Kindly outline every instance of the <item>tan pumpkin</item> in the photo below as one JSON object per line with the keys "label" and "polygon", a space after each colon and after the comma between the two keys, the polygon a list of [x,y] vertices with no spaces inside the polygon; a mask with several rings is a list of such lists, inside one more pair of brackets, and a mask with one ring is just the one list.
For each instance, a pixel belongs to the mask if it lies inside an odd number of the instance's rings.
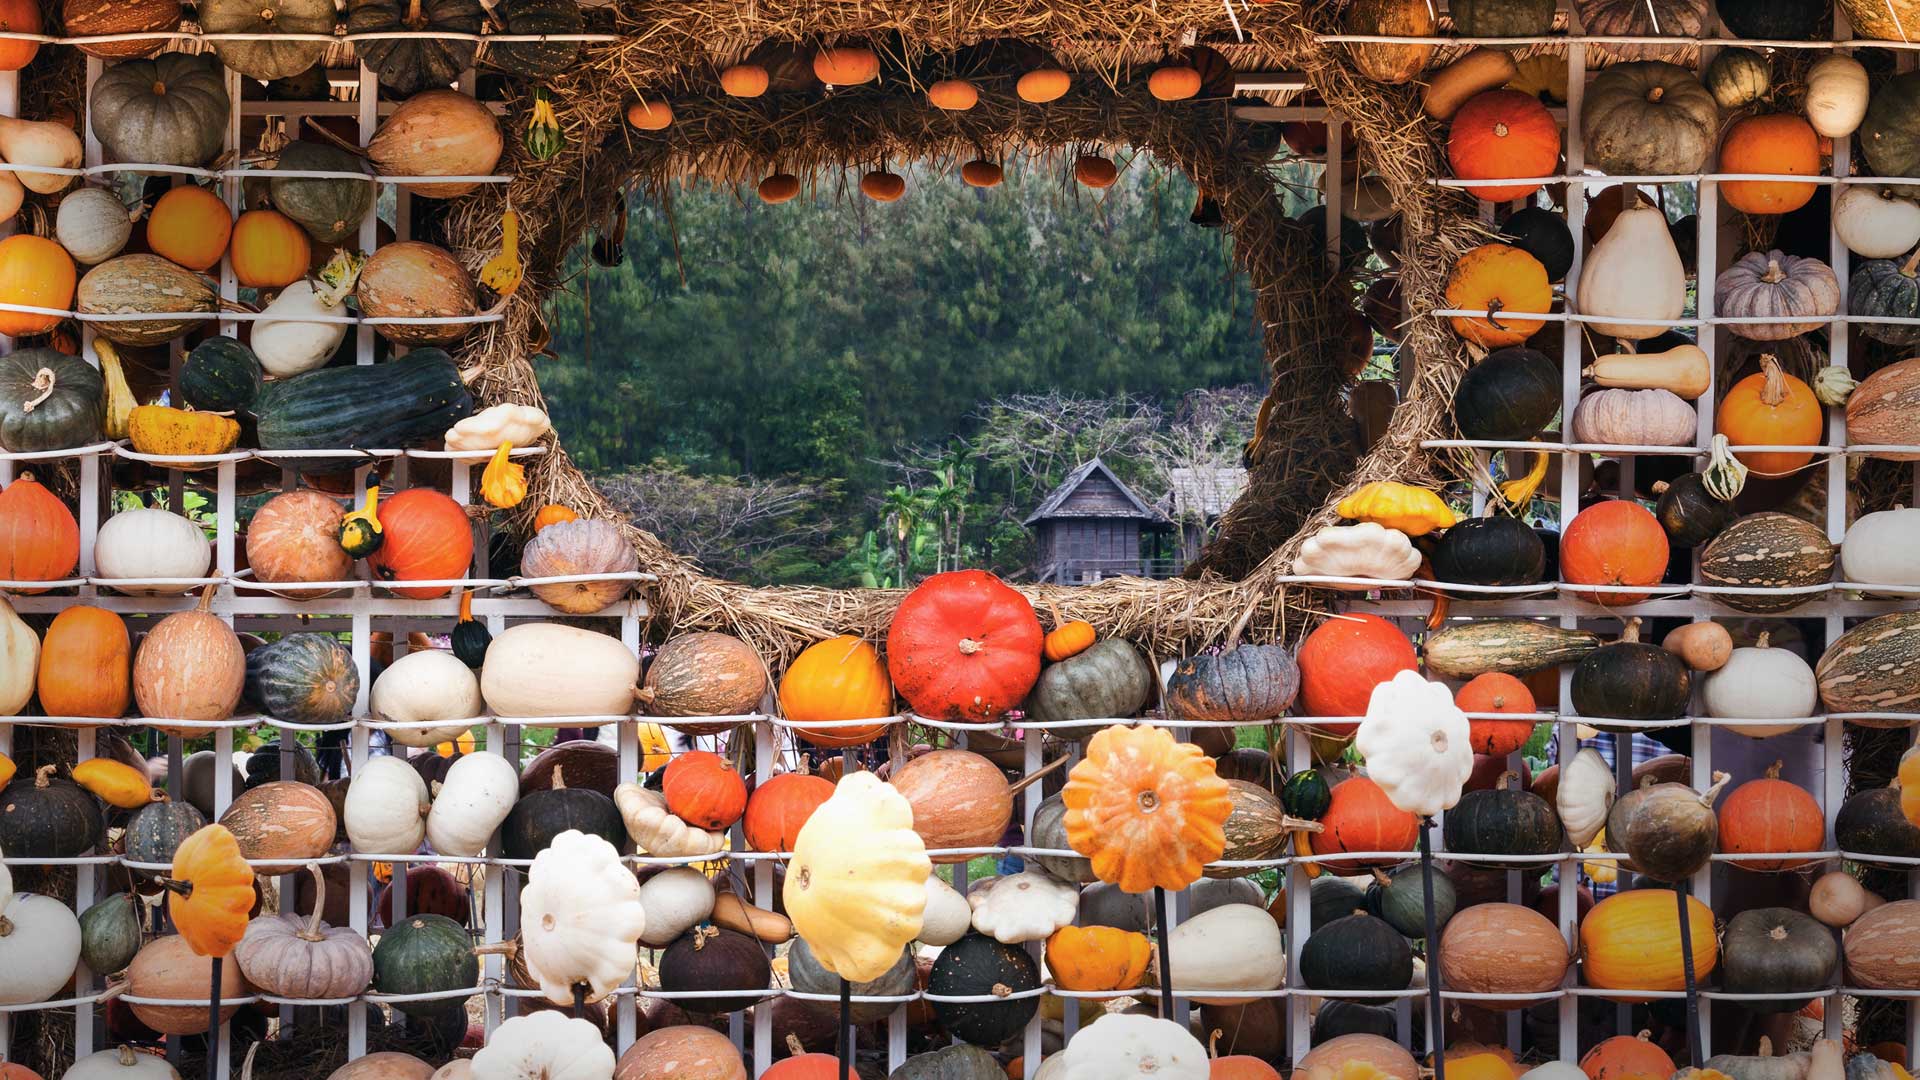
{"label": "tan pumpkin", "polygon": [[[639,569],[638,555],[616,524],[598,518],[560,522],[540,530],[523,548],[521,574],[530,578],[634,572]],[[554,609],[576,616],[600,612],[626,594],[631,583],[625,580],[598,580],[531,584],[531,591]]]}
{"label": "tan pumpkin", "polygon": [[[448,251],[435,245],[416,241],[406,241],[382,246],[368,259],[359,276],[355,292],[363,317],[452,318],[471,316],[477,313],[477,296],[471,275]],[[447,324],[378,324],[376,330],[391,342],[411,346],[455,343],[466,335],[471,324],[455,323]]]}
{"label": "tan pumpkin", "polygon": [[[1544,915],[1530,907],[1504,903],[1484,903],[1461,909],[1448,921],[1441,938],[1439,960],[1443,984],[1458,991],[1486,994],[1543,994],[1558,991],[1570,962],[1570,949],[1556,926]],[[1486,1002],[1488,1007],[1502,1010],[1526,1007],[1526,1000]]]}
{"label": "tan pumpkin", "polygon": [[[195,954],[184,938],[176,934],[157,938],[141,948],[126,970],[127,993],[134,998],[208,1001],[211,988],[211,966],[206,958]],[[152,1029],[168,1035],[205,1034],[208,1024],[208,1005],[151,1005],[134,1002],[128,1003],[135,1017]],[[222,1022],[231,1019],[240,1006],[230,1003],[252,992],[237,963],[226,963],[221,972]]]}
{"label": "tan pumpkin", "polygon": [[[141,643],[133,667],[134,696],[144,717],[213,722],[229,718],[240,699],[245,680],[245,653],[232,627],[209,611],[215,587],[204,587],[197,608],[168,615],[147,632]],[[205,736],[205,730],[155,724],[158,731],[190,737]]]}
{"label": "tan pumpkin", "polygon": [[1845,931],[1843,945],[1850,985],[1876,989],[1920,989],[1920,900],[1903,900],[1887,903],[1861,914]]}
{"label": "tan pumpkin", "polygon": [[[381,176],[476,176],[491,175],[505,147],[498,121],[486,106],[465,94],[444,88],[419,92],[401,104],[378,129],[366,148],[368,158]],[[400,185],[419,196],[444,199],[468,194],[481,185],[476,181],[425,181]]]}
{"label": "tan pumpkin", "polygon": [[[245,533],[245,551],[255,580],[273,583],[299,583],[350,580],[354,575],[353,561],[338,541],[346,511],[339,501],[313,489],[300,489],[275,496],[256,511]],[[316,594],[310,591],[291,591],[293,597],[311,597]]]}
{"label": "tan pumpkin", "polygon": [[[1849,397],[1845,407],[1848,442],[1857,445],[1902,446],[1916,444],[1915,429],[1920,426],[1920,357],[1900,360],[1876,371],[1863,380]],[[1883,451],[1866,455],[1883,460],[1920,460],[1920,452]]]}
{"label": "tan pumpkin", "polygon": [[[634,695],[650,717],[733,717],[757,712],[770,683],[765,663],[753,649],[740,639],[725,634],[702,632],[672,638],[659,649],[648,668],[643,683]],[[735,720],[692,723],[665,721],[666,725],[693,734],[715,734],[732,728]]]}
{"label": "tan pumpkin", "polygon": [[725,1034],[710,1027],[684,1024],[658,1028],[637,1040],[617,1059],[612,1080],[751,1080],[739,1051]]}
{"label": "tan pumpkin", "polygon": [[[1358,0],[1348,8],[1342,26],[1349,34],[1415,37],[1429,37],[1437,34],[1435,8],[1425,0]],[[1354,66],[1363,74],[1377,82],[1392,84],[1408,82],[1424,71],[1436,48],[1430,44],[1350,43],[1346,47]]]}
{"label": "tan pumpkin", "polygon": [[[966,750],[943,749],[913,758],[893,771],[891,784],[906,798],[913,809],[914,827],[930,852],[942,849],[980,848],[997,845],[1012,817],[1013,799],[1009,783],[999,767],[980,755]],[[973,856],[965,854],[932,854],[935,863],[965,862]]]}
{"label": "tan pumpkin", "polygon": [[121,255],[93,267],[77,284],[76,310],[83,316],[98,314],[152,314],[163,317],[126,321],[100,321],[93,324],[99,334],[117,344],[132,346],[156,346],[206,324],[206,320],[180,316],[196,313],[212,313],[217,309],[218,297],[206,279],[159,256],[148,254]]}
{"label": "tan pumpkin", "polygon": [[303,860],[323,857],[331,848],[338,827],[334,806],[325,793],[310,785],[294,781],[274,781],[240,792],[219,820],[237,839],[242,855],[249,860],[290,860],[254,866],[257,873],[270,875],[299,871]]}

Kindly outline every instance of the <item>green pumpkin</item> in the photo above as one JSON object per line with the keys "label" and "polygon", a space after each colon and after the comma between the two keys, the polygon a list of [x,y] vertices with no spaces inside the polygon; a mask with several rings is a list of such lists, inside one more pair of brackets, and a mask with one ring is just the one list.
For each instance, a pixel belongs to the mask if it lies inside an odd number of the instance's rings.
{"label": "green pumpkin", "polygon": [[[1016,993],[1040,987],[1038,963],[1021,946],[1006,944],[976,932],[971,932],[942,950],[933,963],[926,988],[933,995],[959,997],[994,995],[1001,985]],[[956,1039],[982,1046],[995,1047],[1022,1030],[1039,1009],[1036,997],[1018,997],[1002,1001],[968,1002],[931,1001],[932,1010],[944,1029]]]}
{"label": "green pumpkin", "polygon": [[1708,491],[1706,475],[1699,473],[1687,473],[1671,481],[1655,482],[1654,490],[1658,497],[1655,514],[1672,545],[1682,548],[1692,548],[1708,543],[1734,522],[1738,515],[1733,504],[1716,497]]}
{"label": "green pumpkin", "polygon": [[[361,61],[376,72],[380,84],[404,96],[424,89],[447,86],[474,64],[478,42],[455,37],[368,40],[355,44]],[[346,28],[349,34],[403,31],[439,31],[454,34],[480,34],[484,21],[484,10],[476,0],[348,0]]]}
{"label": "green pumpkin", "polygon": [[165,52],[149,60],[127,60],[108,67],[96,81],[89,97],[88,110],[93,131],[111,161],[196,167],[209,163],[223,148],[230,103],[222,67],[213,55]]}
{"label": "green pumpkin", "polygon": [[[553,41],[549,42],[491,42],[486,53],[489,66],[522,78],[545,79],[562,73],[574,64],[579,55],[581,43],[576,41]],[[494,8],[495,17],[506,25],[504,33],[514,35],[554,34],[580,34],[584,28],[584,18],[576,0],[507,0]]]}
{"label": "green pumpkin", "polygon": [[1550,854],[1560,849],[1562,832],[1557,814],[1545,799],[1529,791],[1503,786],[1507,776],[1499,787],[1466,792],[1455,806],[1444,814],[1443,833],[1447,850],[1470,866],[1500,867],[1504,865],[1498,858],[1472,859],[1472,855],[1502,856],[1515,855],[1525,856]]}
{"label": "green pumpkin", "polygon": [[[479,979],[479,965],[472,951],[472,941],[465,928],[446,916],[435,914],[415,914],[384,931],[373,951],[374,973],[372,988],[377,993],[407,995],[449,991],[476,986]],[[469,996],[398,1002],[393,1006],[409,1016],[426,1018],[446,1012],[452,1005],[463,1004]]]}
{"label": "green pumpkin", "polygon": [[1309,922],[1312,933],[1317,933],[1326,925],[1366,909],[1366,891],[1352,878],[1324,874],[1312,880],[1309,890]]}
{"label": "green pumpkin", "polygon": [[[1072,850],[1064,826],[1066,807],[1062,796],[1057,793],[1044,800],[1035,812],[1030,834],[1030,844],[1038,848],[1054,850]],[[1088,884],[1098,880],[1089,859],[1076,856],[1034,855],[1028,858],[1058,879],[1077,884]]]}
{"label": "green pumpkin", "polygon": [[1453,416],[1463,438],[1493,441],[1529,441],[1538,435],[1561,409],[1562,395],[1560,365],[1541,351],[1524,347],[1507,347],[1491,353],[1463,374],[1453,397]]}
{"label": "green pumpkin", "polygon": [[[1858,792],[1846,799],[1834,820],[1833,835],[1840,850],[1867,856],[1884,856],[1909,859],[1920,858],[1920,829],[1907,820],[1901,809],[1900,790],[1889,787],[1875,787]],[[1872,859],[1861,860],[1872,866]]]}
{"label": "green pumpkin", "polygon": [[[1411,939],[1423,939],[1426,935],[1425,911],[1425,885],[1419,867],[1410,865],[1390,874],[1380,870],[1374,870],[1375,881],[1366,891],[1367,910],[1380,917],[1401,934]],[[1451,878],[1437,869],[1432,875],[1434,898],[1434,922],[1436,930],[1443,929],[1457,909],[1457,896]]]}
{"label": "green pumpkin", "polygon": [[[271,204],[324,244],[339,244],[353,239],[375,200],[375,184],[346,178],[274,177],[268,183]],[[282,149],[274,167],[276,171],[335,172],[370,175],[363,159],[342,149],[321,143],[296,141]]]}
{"label": "green pumpkin", "polygon": [[67,449],[101,441],[103,434],[105,391],[100,371],[84,360],[42,347],[21,350],[0,358],[0,449],[16,453]]}
{"label": "green pumpkin", "polygon": [[53,766],[44,766],[31,775],[21,772],[0,791],[0,850],[13,857],[36,859],[70,858],[88,853],[105,834],[101,805],[95,797],[68,778],[53,775]]}
{"label": "green pumpkin", "polygon": [[958,1043],[910,1058],[888,1075],[888,1080],[1002,1080],[1007,1075],[992,1055],[979,1047],[964,1043]]}
{"label": "green pumpkin", "polygon": [[1571,269],[1574,253],[1573,237],[1564,217],[1542,207],[1526,207],[1513,213],[1501,226],[1501,235],[1510,244],[1533,255],[1547,269],[1549,282],[1560,283]]}
{"label": "green pumpkin", "polygon": [[[1029,694],[1025,708],[1029,720],[1042,723],[1133,718],[1150,699],[1155,680],[1151,666],[1137,647],[1120,638],[1104,638],[1079,654],[1045,667]],[[1088,738],[1110,725],[1106,723],[1048,729],[1057,738],[1076,740]]]}
{"label": "green pumpkin", "polygon": [[360,678],[349,649],[330,634],[297,632],[247,654],[244,700],[276,719],[303,724],[336,724],[350,717],[359,692]]}
{"label": "green pumpkin", "polygon": [[1309,820],[1319,820],[1331,807],[1331,788],[1317,770],[1305,769],[1291,775],[1282,786],[1280,793],[1286,813],[1294,817]]}
{"label": "green pumpkin", "polygon": [[1831,930],[1806,913],[1786,908],[1754,908],[1736,914],[1728,923],[1721,942],[1723,988],[1728,992],[1745,994],[1802,992],[1809,996],[1742,1001],[1744,1007],[1763,1013],[1791,1012],[1803,1007],[1814,993],[1825,991],[1839,966],[1840,952]]}
{"label": "green pumpkin", "polygon": [[1300,974],[1307,989],[1318,991],[1383,991],[1404,990],[1412,984],[1412,952],[1407,938],[1381,919],[1364,913],[1346,915],[1313,929],[1300,952]]}
{"label": "green pumpkin", "polygon": [[[332,34],[335,26],[335,10],[332,0],[196,0],[197,16],[203,32],[226,34]],[[223,64],[248,78],[267,81],[298,75],[312,68],[323,56],[329,44],[323,41],[280,41],[266,40],[214,41],[213,48]]]}
{"label": "green pumpkin", "polygon": [[1538,534],[1522,520],[1502,514],[1487,517],[1467,519],[1446,530],[1430,553],[1433,570],[1439,580],[1455,583],[1492,586],[1520,585],[1539,582],[1544,574],[1546,557],[1545,546]]}
{"label": "green pumpkin", "polygon": [[1823,37],[1822,28],[1830,8],[1827,0],[1723,0],[1717,6],[1723,22],[1732,36],[1754,40],[1792,40],[1803,41]]}
{"label": "green pumpkin", "polygon": [[1552,30],[1557,5],[1555,0],[1453,0],[1449,7],[1456,34],[1461,37],[1532,37],[1546,35]]}
{"label": "green pumpkin", "polygon": [[1763,98],[1771,90],[1771,62],[1759,53],[1746,48],[1727,48],[1717,55],[1706,71],[1703,81],[1722,109],[1736,109]]}
{"label": "green pumpkin", "polygon": [[[1875,259],[1862,262],[1850,279],[1848,310],[1855,317],[1884,318],[1920,318],[1920,250],[1903,262],[1889,259]],[[1920,344],[1920,325],[1906,324],[1863,323],[1858,325],[1861,332],[1872,339],[1899,346]]]}
{"label": "green pumpkin", "polygon": [[1874,93],[1855,141],[1875,174],[1890,177],[1912,177],[1920,174],[1920,71],[1910,71],[1889,77]]}
{"label": "green pumpkin", "polygon": [[1585,654],[1575,666],[1570,687],[1571,700],[1578,713],[1600,727],[1609,719],[1640,721],[1676,719],[1685,715],[1691,696],[1691,672],[1677,655],[1662,648],[1638,641],[1638,619],[1633,619],[1619,640]]}
{"label": "green pumpkin", "polygon": [[79,918],[81,934],[81,959],[95,974],[112,974],[124,970],[139,950],[142,940],[139,903],[131,893],[115,893],[88,908]]}
{"label": "green pumpkin", "polygon": [[1243,645],[1217,653],[1196,655],[1182,662],[1174,671],[1166,686],[1166,703],[1170,714],[1180,719],[1247,724],[1265,723],[1284,715],[1299,690],[1299,671],[1292,655],[1285,647],[1272,645]]}
{"label": "green pumpkin", "polygon": [[163,868],[156,870],[141,869],[136,872],[146,877],[165,876],[178,847],[183,841],[208,823],[204,815],[190,803],[170,801],[164,798],[134,810],[126,825],[121,842],[125,857],[129,862],[154,865]]}
{"label": "green pumpkin", "polygon": [[236,339],[222,335],[211,337],[196,345],[184,360],[174,382],[183,404],[202,411],[233,412],[249,410],[263,383],[263,369],[251,349]]}

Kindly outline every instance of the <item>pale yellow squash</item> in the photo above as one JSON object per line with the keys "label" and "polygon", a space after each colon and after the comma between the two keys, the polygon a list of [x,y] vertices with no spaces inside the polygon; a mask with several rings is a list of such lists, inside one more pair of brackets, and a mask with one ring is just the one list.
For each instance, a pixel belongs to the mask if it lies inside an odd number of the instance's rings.
{"label": "pale yellow squash", "polygon": [[886,973],[898,961],[902,948],[920,934],[932,865],[914,825],[912,807],[896,789],[864,770],[844,776],[832,796],[812,813],[796,838],[782,893],[787,914],[822,965],[852,982],[871,981]]}

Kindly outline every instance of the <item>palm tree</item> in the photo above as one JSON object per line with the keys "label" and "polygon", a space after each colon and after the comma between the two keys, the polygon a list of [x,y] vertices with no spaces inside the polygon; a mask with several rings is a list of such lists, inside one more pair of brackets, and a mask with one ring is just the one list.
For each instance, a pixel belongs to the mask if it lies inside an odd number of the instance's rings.
{"label": "palm tree", "polygon": [[923,501],[919,494],[902,485],[896,485],[885,492],[882,497],[882,506],[886,519],[892,523],[895,539],[895,552],[900,564],[899,585],[906,586],[910,573],[908,546],[907,541],[919,521],[923,507]]}

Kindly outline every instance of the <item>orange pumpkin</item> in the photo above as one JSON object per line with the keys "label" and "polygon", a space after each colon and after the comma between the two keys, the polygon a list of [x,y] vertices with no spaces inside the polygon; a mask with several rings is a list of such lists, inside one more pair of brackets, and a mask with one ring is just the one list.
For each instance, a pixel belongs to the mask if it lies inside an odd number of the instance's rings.
{"label": "orange pumpkin", "polygon": [[1503,244],[1486,244],[1468,251],[1455,262],[1446,286],[1446,306],[1457,310],[1488,311],[1488,316],[1452,316],[1450,325],[1463,339],[1492,349],[1522,344],[1540,330],[1544,322],[1513,317],[1512,313],[1544,313],[1551,310],[1553,296],[1546,269],[1537,259],[1523,250]]}
{"label": "orange pumpkin", "polygon": [[[447,495],[429,488],[410,488],[382,500],[378,516],[383,529],[383,543],[365,560],[379,578],[387,581],[464,579],[473,558],[472,530],[464,508]],[[431,599],[449,596],[451,586],[426,586],[392,590],[396,595],[412,599]]]}
{"label": "orange pumpkin", "polygon": [[255,897],[253,871],[243,858],[236,836],[224,826],[211,823],[192,834],[176,848],[167,885],[169,914],[174,926],[197,956],[225,957],[243,936]]}
{"label": "orange pumpkin", "polygon": [[[1685,984],[1677,914],[1679,905],[1672,890],[1664,888],[1643,888],[1614,894],[1603,899],[1582,919],[1579,928],[1583,978],[1588,986],[1621,990],[1684,990]],[[1695,897],[1685,897],[1695,978],[1704,986],[1718,961],[1715,921],[1711,909]],[[1628,1002],[1640,1000],[1624,994],[1613,999]]]}
{"label": "orange pumpkin", "polygon": [[[23,233],[0,239],[0,303],[65,310],[72,308],[77,281],[76,270],[71,256],[54,240]],[[0,310],[0,334],[16,337],[46,333],[54,329],[61,319],[60,315]]]}
{"label": "orange pumpkin", "polygon": [[1263,1060],[1249,1055],[1231,1055],[1209,1059],[1209,1080],[1281,1080],[1281,1074]]}
{"label": "orange pumpkin", "polygon": [[969,186],[983,189],[997,187],[1003,182],[1004,172],[1001,166],[992,162],[976,159],[963,163],[960,172],[963,181]]}
{"label": "orange pumpkin", "polygon": [[1074,173],[1076,180],[1085,186],[1097,190],[1109,188],[1117,181],[1118,172],[1117,167],[1110,159],[1094,155],[1081,155],[1075,160]]}
{"label": "orange pumpkin", "polygon": [[1901,759],[1897,773],[1903,816],[1910,822],[1920,827],[1920,754],[1910,749]]}
{"label": "orange pumpkin", "polygon": [[978,90],[970,81],[963,79],[945,79],[934,82],[928,89],[927,94],[930,105],[948,111],[964,111],[972,109],[978,101]]}
{"label": "orange pumpkin", "polygon": [[1650,1039],[1650,1032],[1642,1031],[1636,1036],[1617,1035],[1601,1041],[1580,1058],[1579,1066],[1591,1080],[1632,1080],[1645,1077],[1668,1077],[1674,1074],[1676,1067],[1670,1056]]}
{"label": "orange pumpkin", "polygon": [[[1496,89],[1482,92],[1467,101],[1453,116],[1448,145],[1448,158],[1456,176],[1464,181],[1556,176],[1561,148],[1560,127],[1546,106],[1532,95],[1514,90]],[[1524,198],[1542,187],[1535,183],[1476,187],[1466,189],[1480,199],[1490,202],[1504,202]]]}
{"label": "orange pumpkin", "polygon": [[[77,566],[79,558],[79,531],[77,522],[65,503],[36,481],[30,472],[22,472],[13,483],[0,490],[0,580],[27,581],[51,581],[65,579]],[[0,240],[0,268],[5,265],[5,244],[22,236]],[[46,592],[45,588],[13,590],[30,595]]]}
{"label": "orange pumpkin", "polygon": [[[783,714],[792,722],[803,724],[891,717],[893,710],[892,688],[885,665],[872,645],[857,637],[844,635],[812,644],[793,660],[779,683],[778,694]],[[864,746],[886,730],[889,720],[848,727],[796,728],[796,734],[812,745],[828,747]]]}
{"label": "orange pumpkin", "polygon": [[[1805,118],[1791,113],[1742,118],[1728,129],[1720,148],[1719,171],[1726,174],[1772,174],[1810,177],[1822,171],[1819,137]],[[1816,184],[1785,181],[1727,180],[1718,185],[1724,201],[1733,208],[1749,214],[1774,215],[1797,210],[1810,202],[1818,188]]]}
{"label": "orange pumpkin", "polygon": [[879,59],[872,49],[861,47],[840,47],[820,50],[813,59],[813,71],[821,82],[829,86],[844,86],[861,84],[875,80],[879,73]]}
{"label": "orange pumpkin", "polygon": [[550,525],[579,520],[579,515],[568,507],[558,504],[548,504],[541,507],[536,514],[533,524],[533,529],[536,534]]}
{"label": "orange pumpkin", "polygon": [[1057,663],[1085,651],[1097,640],[1097,633],[1092,624],[1082,620],[1062,620],[1055,610],[1056,628],[1048,632],[1043,642],[1043,652],[1047,660]]}
{"label": "orange pumpkin", "polygon": [[1133,894],[1157,887],[1178,891],[1198,880],[1205,864],[1220,858],[1225,848],[1224,825],[1234,809],[1228,783],[1217,775],[1214,762],[1193,744],[1176,742],[1166,729],[1113,726],[1096,733],[1087,743],[1085,757],[1073,767],[1061,795],[1066,807],[1064,825],[1071,848],[1090,860],[1096,876]]}
{"label": "orange pumpkin", "polygon": [[[1374,688],[1399,672],[1418,669],[1418,656],[1411,641],[1396,625],[1375,615],[1345,614],[1328,618],[1302,641],[1295,658],[1300,674],[1300,691],[1296,700],[1301,715],[1319,717],[1364,717]],[[1358,729],[1356,723],[1315,725],[1330,734],[1346,736]]]}
{"label": "orange pumpkin", "polygon": [[1151,95],[1158,100],[1172,101],[1189,99],[1199,95],[1202,84],[1201,75],[1196,68],[1183,64],[1158,68],[1149,76],[1148,88]]}
{"label": "orange pumpkin", "polygon": [[[1779,778],[1782,762],[1775,762],[1762,778],[1748,781],[1735,788],[1719,805],[1719,848],[1724,853],[1820,851],[1825,837],[1825,825],[1820,806],[1813,796],[1802,788]],[[1780,871],[1800,868],[1812,861],[1804,859],[1735,860],[1734,865],[1755,871]]]}
{"label": "orange pumpkin", "polygon": [[768,176],[759,183],[756,190],[759,198],[764,202],[771,205],[778,205],[792,200],[799,194],[801,186],[798,177],[788,173],[776,173]]}
{"label": "orange pumpkin", "polygon": [[897,174],[884,171],[875,171],[864,174],[859,183],[860,191],[869,198],[879,202],[889,203],[897,201],[904,195],[906,188],[905,179]]}
{"label": "orange pumpkin", "polygon": [[[1490,672],[1475,677],[1456,692],[1455,703],[1461,711],[1469,713],[1532,713],[1537,711],[1535,699],[1525,684],[1511,674]],[[1533,720],[1502,720],[1470,718],[1470,743],[1477,753],[1504,757],[1523,747],[1531,738],[1535,725]]]}
{"label": "orange pumpkin", "polygon": [[1152,947],[1146,935],[1107,926],[1064,926],[1045,939],[1045,961],[1056,985],[1065,990],[1091,992],[1125,990],[1140,986],[1152,954]]}
{"label": "orange pumpkin", "polygon": [[1043,104],[1056,100],[1065,95],[1071,87],[1072,79],[1070,74],[1057,68],[1047,67],[1025,73],[1016,81],[1016,94],[1022,100],[1030,103]]}
{"label": "orange pumpkin", "polygon": [[742,817],[748,803],[748,794],[743,779],[727,760],[712,752],[696,750],[681,754],[668,764],[664,772],[662,791],[670,813],[697,827],[710,830],[725,830]]}
{"label": "orange pumpkin", "polygon": [[270,210],[249,210],[242,214],[233,227],[231,242],[232,267],[239,284],[246,287],[270,289],[282,288],[304,277],[311,262],[310,242],[303,228],[286,215]]}
{"label": "orange pumpkin", "polygon": [[[37,0],[3,0],[0,4],[0,30],[16,33],[38,34],[43,32],[43,20]],[[39,47],[38,41],[9,39],[0,41],[0,71],[18,71],[24,68],[34,59]],[[5,1073],[6,1063],[0,1063],[0,1080],[10,1080]],[[33,1080],[40,1079],[22,1067],[12,1065]]]}
{"label": "orange pumpkin", "polygon": [[[1716,416],[1716,430],[1735,445],[1819,445],[1825,429],[1825,412],[1814,391],[1802,380],[1786,373],[1774,355],[1761,355],[1761,371],[1738,380],[1722,397]],[[1777,477],[1792,473],[1812,461],[1812,453],[1778,452],[1736,452],[1735,457],[1760,477]]]}
{"label": "orange pumpkin", "polygon": [[765,1072],[760,1074],[760,1080],[860,1080],[850,1064],[842,1075],[838,1059],[834,1054],[816,1053],[798,1054],[775,1063]]}
{"label": "orange pumpkin", "polygon": [[756,787],[747,801],[742,824],[746,841],[755,850],[769,852],[790,852],[801,828],[814,811],[833,794],[834,785],[819,776],[796,773],[783,773]]}
{"label": "orange pumpkin", "polygon": [[[1635,501],[1621,499],[1598,503],[1581,511],[1568,526],[1560,543],[1560,563],[1563,580],[1578,585],[1629,586],[1654,585],[1664,577],[1670,553],[1667,537],[1654,515]],[[1617,606],[1637,603],[1647,598],[1646,593],[1577,593],[1580,597],[1605,606]]]}
{"label": "orange pumpkin", "polygon": [[234,219],[228,206],[217,194],[205,188],[189,184],[168,189],[156,202],[147,219],[147,244],[152,252],[194,271],[204,272],[217,265],[227,250],[234,227]]}
{"label": "orange pumpkin", "polygon": [[671,125],[674,119],[674,115],[671,105],[664,101],[652,101],[640,100],[627,106],[625,117],[630,126],[640,131],[656,131],[663,130]]}
{"label": "orange pumpkin", "polygon": [[[0,1061],[0,1080],[45,1080],[40,1074],[24,1066],[14,1062]],[[37,43],[8,41],[0,44],[9,45],[25,44],[33,48]],[[0,68],[0,70],[18,70],[18,66],[10,68]],[[38,32],[37,23],[35,28],[32,32]],[[5,27],[9,29],[18,29],[14,27]],[[1,50],[0,55],[6,55]]]}
{"label": "orange pumpkin", "polygon": [[893,617],[886,648],[888,670],[896,689],[917,714],[934,719],[985,721],[995,719],[1021,704],[1040,673],[1043,637],[1039,621],[1027,599],[986,571],[968,570],[938,574],[923,581],[901,603]]}
{"label": "orange pumpkin", "polygon": [[719,82],[723,91],[730,96],[745,98],[756,98],[765,93],[769,86],[770,78],[766,67],[755,64],[741,64],[728,67],[719,74]]}
{"label": "orange pumpkin", "polygon": [[[1314,854],[1322,856],[1350,852],[1403,852],[1411,850],[1418,841],[1418,824],[1415,817],[1394,805],[1377,783],[1365,776],[1353,776],[1332,787],[1329,807],[1320,819],[1324,831],[1313,835],[1310,841]],[[1403,860],[1401,856],[1392,855],[1383,857],[1328,861],[1321,864],[1322,869],[1339,874],[1349,874],[1359,870],[1391,866]]]}

